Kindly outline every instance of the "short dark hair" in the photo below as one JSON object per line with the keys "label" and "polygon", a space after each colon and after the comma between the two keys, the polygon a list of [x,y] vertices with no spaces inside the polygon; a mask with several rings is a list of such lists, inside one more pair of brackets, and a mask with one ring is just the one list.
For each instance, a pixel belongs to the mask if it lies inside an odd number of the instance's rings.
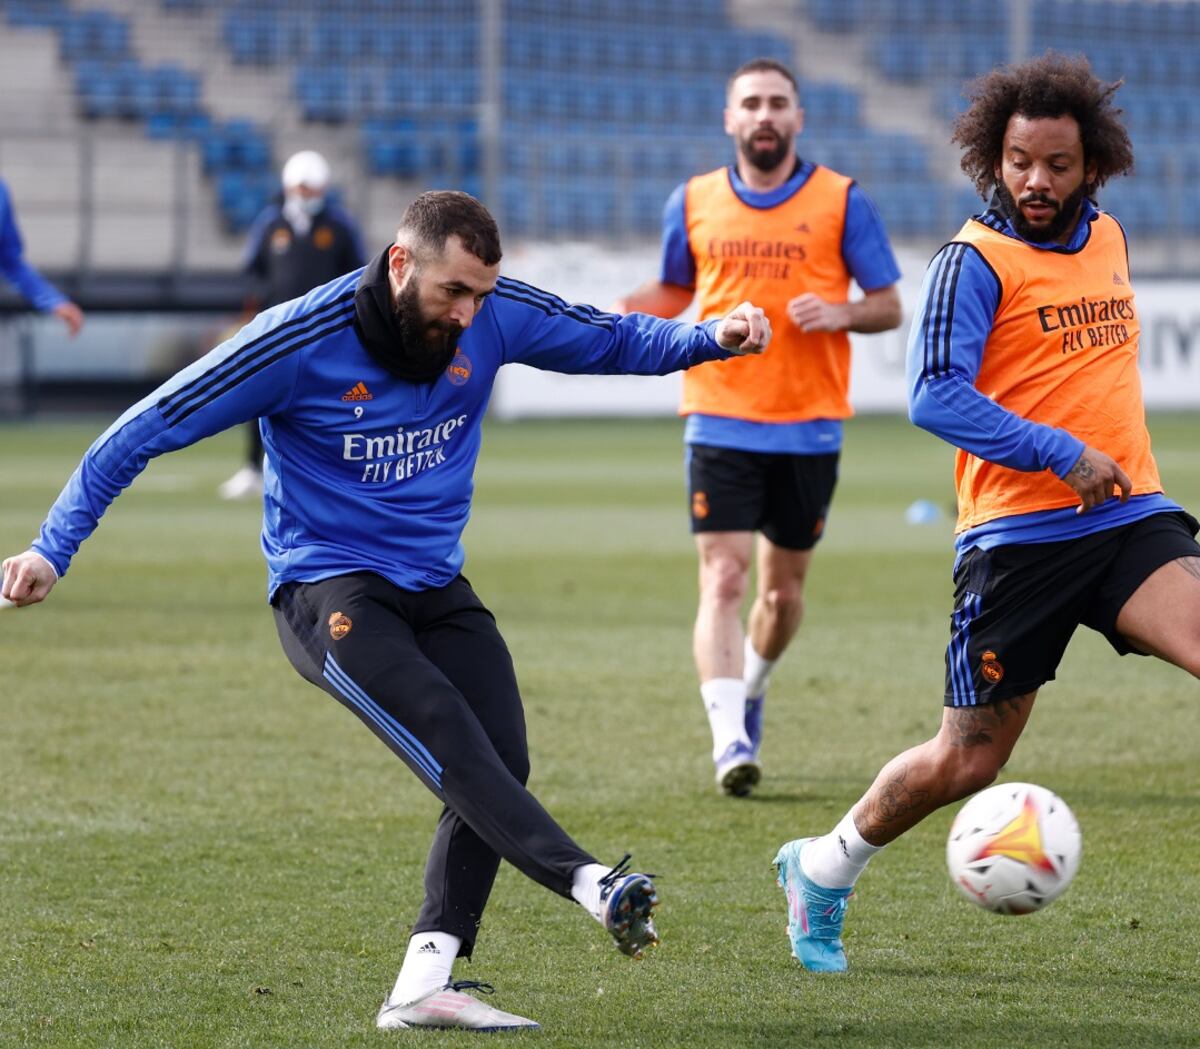
{"label": "short dark hair", "polygon": [[486,265],[496,265],[502,256],[498,227],[489,210],[478,200],[465,192],[441,190],[422,193],[404,211],[396,237],[397,243],[407,243],[412,247],[440,254],[451,236],[458,236],[466,250]]}
{"label": "short dark hair", "polygon": [[971,104],[955,121],[952,140],[964,148],[961,166],[982,196],[987,197],[996,184],[995,169],[1001,160],[1004,134],[1014,113],[1032,119],[1072,116],[1079,125],[1085,163],[1096,165],[1095,188],[1103,185],[1110,177],[1126,174],[1133,166],[1133,152],[1129,136],[1121,120],[1122,111],[1113,105],[1113,96],[1123,81],[1103,83],[1092,71],[1087,58],[1050,51],[1022,64],[998,68],[971,81],[964,90]]}
{"label": "short dark hair", "polygon": [[730,94],[737,79],[745,75],[758,72],[774,72],[780,74],[791,84],[798,100],[800,93],[798,83],[796,78],[790,69],[780,61],[767,57],[758,57],[743,63],[729,78],[726,88],[726,96]]}

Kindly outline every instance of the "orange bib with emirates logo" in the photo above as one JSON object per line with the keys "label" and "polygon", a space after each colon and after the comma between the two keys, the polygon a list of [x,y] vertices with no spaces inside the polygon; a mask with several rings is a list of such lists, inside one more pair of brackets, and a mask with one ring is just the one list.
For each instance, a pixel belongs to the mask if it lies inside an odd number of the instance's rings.
{"label": "orange bib with emirates logo", "polygon": [[[975,246],[995,274],[1001,287],[1000,299],[974,386],[1002,407],[1028,420],[1068,431],[1080,440],[1112,457],[1132,479],[1134,496],[1162,491],[1146,428],[1138,361],[1140,328],[1130,283],[1124,234],[1113,217],[1100,212],[1083,247],[1071,253],[1035,248],[970,219],[954,240]],[[956,461],[960,532],[1001,517],[1078,505],[1078,496],[1050,471],[1022,472],[991,463],[959,450]]]}
{"label": "orange bib with emirates logo", "polygon": [[787,302],[810,290],[833,304],[847,302],[851,277],[840,253],[851,179],[818,165],[794,196],[771,208],[755,208],[743,202],[732,188],[727,167],[689,180],[686,189],[686,216],[689,244],[696,267],[696,292],[701,320],[722,317],[746,299],[764,309],[772,325],[772,340],[763,354],[701,364],[684,372],[681,414],[701,413],[764,422],[796,422],[819,418],[843,418],[853,414],[849,404],[850,344],[846,333],[804,333],[787,319]]}

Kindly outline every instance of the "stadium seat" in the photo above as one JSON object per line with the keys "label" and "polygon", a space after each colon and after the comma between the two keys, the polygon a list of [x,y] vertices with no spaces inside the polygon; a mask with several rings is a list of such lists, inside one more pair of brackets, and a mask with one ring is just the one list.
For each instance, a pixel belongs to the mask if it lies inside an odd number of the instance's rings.
{"label": "stadium seat", "polygon": [[73,16],[67,5],[66,0],[10,0],[3,7],[3,13],[8,23],[15,27],[60,29]]}
{"label": "stadium seat", "polygon": [[848,32],[861,27],[865,13],[863,0],[807,0],[806,7],[809,18],[818,29],[833,32]]}

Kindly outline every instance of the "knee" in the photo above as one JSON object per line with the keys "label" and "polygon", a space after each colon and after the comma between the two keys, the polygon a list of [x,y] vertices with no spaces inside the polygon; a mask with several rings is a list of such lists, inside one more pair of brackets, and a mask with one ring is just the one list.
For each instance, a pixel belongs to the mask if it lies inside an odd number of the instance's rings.
{"label": "knee", "polygon": [[740,605],[745,598],[749,565],[734,556],[715,556],[706,559],[701,568],[701,599],[721,605]]}
{"label": "knee", "polygon": [[778,620],[797,620],[803,615],[804,605],[801,587],[797,584],[773,587],[766,590],[761,596],[762,603],[769,615]]}

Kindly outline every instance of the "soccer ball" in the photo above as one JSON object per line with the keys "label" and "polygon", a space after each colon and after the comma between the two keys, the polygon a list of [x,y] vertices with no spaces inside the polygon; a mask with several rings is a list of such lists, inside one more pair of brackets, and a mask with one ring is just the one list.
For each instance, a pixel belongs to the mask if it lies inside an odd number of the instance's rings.
{"label": "soccer ball", "polygon": [[968,899],[987,910],[1010,915],[1033,913],[1063,894],[1077,871],[1081,854],[1081,837],[1077,822],[1069,807],[1057,795],[1043,787],[1025,783],[1007,783],[990,787],[974,795],[961,809],[953,822],[947,844],[947,863],[952,881]]}

